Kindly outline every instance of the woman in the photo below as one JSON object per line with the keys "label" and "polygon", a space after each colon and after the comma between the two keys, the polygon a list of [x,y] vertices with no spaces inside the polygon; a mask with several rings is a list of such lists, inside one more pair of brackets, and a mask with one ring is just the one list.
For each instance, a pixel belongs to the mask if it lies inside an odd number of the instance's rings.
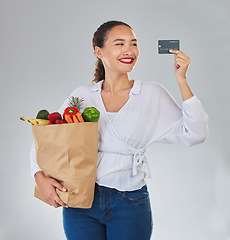
{"label": "woman", "polygon": [[[34,147],[31,152],[32,168],[33,174],[43,196],[49,204],[55,207],[63,206],[63,216],[64,228],[67,239],[98,240],[108,239],[113,240],[117,239],[132,240],[145,240],[150,239],[152,231],[152,218],[148,191],[146,185],[146,178],[151,176],[145,153],[147,146],[155,142],[171,143],[189,146],[203,142],[206,138],[208,133],[208,117],[196,96],[194,96],[186,80],[186,73],[190,64],[190,58],[180,51],[170,50],[175,56],[174,68],[176,79],[180,89],[183,100],[182,110],[178,106],[166,90],[160,84],[128,79],[128,74],[135,67],[139,54],[136,37],[131,27],[123,22],[111,21],[101,25],[94,34],[93,41],[94,50],[98,59],[95,74],[94,85],[80,86],[70,96],[85,97],[84,108],[88,106],[94,106],[102,113],[99,122],[99,145],[97,175],[94,201],[91,209],[84,209],[70,208],[60,200],[56,193],[55,188],[66,191],[58,182],[45,176],[36,164],[36,159]],[[68,104],[66,100],[58,112],[62,112]]]}

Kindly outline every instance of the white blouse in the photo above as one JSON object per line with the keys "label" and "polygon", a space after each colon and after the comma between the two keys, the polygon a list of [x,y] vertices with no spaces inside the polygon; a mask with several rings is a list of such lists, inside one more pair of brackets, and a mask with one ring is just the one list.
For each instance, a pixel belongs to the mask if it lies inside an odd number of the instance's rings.
{"label": "white blouse", "polygon": [[[132,88],[129,94],[130,98],[120,110],[116,113],[107,112],[103,103],[101,96],[101,88],[103,80],[93,85],[87,85],[79,87],[70,94],[84,99],[83,109],[90,106],[94,106],[100,111],[99,130],[99,143],[97,173],[96,182],[100,185],[115,188],[121,191],[130,191],[139,189],[146,184],[146,178],[151,176],[148,161],[145,154],[147,147],[154,142],[171,143],[178,144],[184,146],[190,146],[204,142],[208,134],[208,117],[196,95],[182,103],[182,108],[179,107],[171,96],[161,84],[146,82],[135,80]],[[34,144],[31,149],[31,170],[33,175],[41,169],[37,166]],[[63,113],[67,106],[68,98],[59,109],[59,113]]]}

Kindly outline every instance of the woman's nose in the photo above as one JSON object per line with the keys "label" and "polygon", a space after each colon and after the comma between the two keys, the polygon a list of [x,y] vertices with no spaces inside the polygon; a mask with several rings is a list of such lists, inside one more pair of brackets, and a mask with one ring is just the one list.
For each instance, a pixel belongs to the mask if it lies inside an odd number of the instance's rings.
{"label": "woman's nose", "polygon": [[126,51],[122,54],[127,55],[132,55],[132,52],[130,51]]}
{"label": "woman's nose", "polygon": [[132,50],[131,52],[130,48],[126,48],[123,53],[125,55],[132,55]]}

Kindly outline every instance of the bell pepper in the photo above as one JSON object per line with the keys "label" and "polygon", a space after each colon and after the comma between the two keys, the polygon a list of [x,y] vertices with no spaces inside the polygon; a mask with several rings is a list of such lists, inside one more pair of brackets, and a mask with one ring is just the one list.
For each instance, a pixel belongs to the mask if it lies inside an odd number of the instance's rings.
{"label": "bell pepper", "polygon": [[82,118],[80,113],[78,109],[74,107],[67,107],[64,111],[63,116],[65,120],[69,123],[78,122],[83,122],[83,118]]}
{"label": "bell pepper", "polygon": [[73,107],[67,107],[64,111],[63,116],[68,115],[72,116],[76,115],[79,111],[77,108]]}
{"label": "bell pepper", "polygon": [[98,121],[100,117],[100,112],[94,107],[89,107],[85,108],[82,114],[82,116],[85,122],[98,122]]}

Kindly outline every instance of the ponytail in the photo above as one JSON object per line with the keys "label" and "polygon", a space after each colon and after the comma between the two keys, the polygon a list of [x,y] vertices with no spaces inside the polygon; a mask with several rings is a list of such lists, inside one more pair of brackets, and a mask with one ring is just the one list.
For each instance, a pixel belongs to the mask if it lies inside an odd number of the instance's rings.
{"label": "ponytail", "polygon": [[96,83],[100,81],[105,79],[105,70],[102,62],[101,59],[98,58],[96,64],[94,75],[94,82],[96,82]]}

